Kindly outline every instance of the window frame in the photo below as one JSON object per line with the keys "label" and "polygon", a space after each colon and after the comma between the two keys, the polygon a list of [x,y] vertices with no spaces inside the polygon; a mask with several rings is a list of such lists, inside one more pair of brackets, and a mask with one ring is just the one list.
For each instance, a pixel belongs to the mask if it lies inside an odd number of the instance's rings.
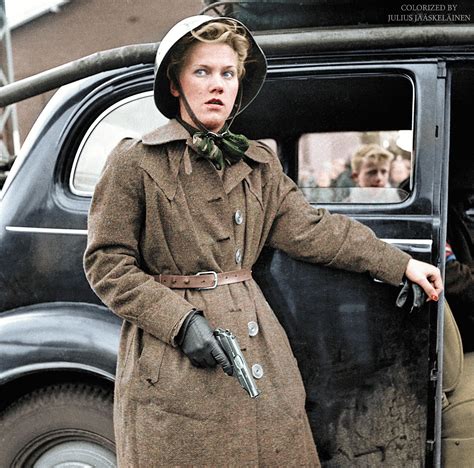
{"label": "window frame", "polygon": [[83,198],[92,198],[93,192],[77,189],[74,182],[78,164],[83,150],[88,141],[90,136],[107,116],[119,108],[131,102],[145,98],[153,97],[153,90],[149,90],[147,91],[143,91],[123,98],[115,102],[104,110],[96,117],[83,136],[79,145],[76,151],[69,175],[68,182],[68,187],[71,194]]}

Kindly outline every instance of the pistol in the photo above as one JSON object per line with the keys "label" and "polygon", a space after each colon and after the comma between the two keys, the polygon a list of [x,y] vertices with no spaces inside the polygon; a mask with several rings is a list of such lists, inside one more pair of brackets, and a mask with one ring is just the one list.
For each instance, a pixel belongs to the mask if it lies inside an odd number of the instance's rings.
{"label": "pistol", "polygon": [[251,398],[256,398],[260,393],[257,387],[243,355],[237,340],[234,334],[228,330],[225,330],[221,328],[217,328],[214,332],[215,337],[219,342],[228,358],[232,362],[234,375],[236,376],[242,388],[248,393]]}

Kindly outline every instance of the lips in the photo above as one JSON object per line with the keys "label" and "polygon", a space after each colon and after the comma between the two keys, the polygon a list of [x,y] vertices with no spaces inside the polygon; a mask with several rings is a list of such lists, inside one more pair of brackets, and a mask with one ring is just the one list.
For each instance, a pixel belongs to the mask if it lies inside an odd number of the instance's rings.
{"label": "lips", "polygon": [[209,100],[204,104],[215,105],[223,106],[223,102],[219,99],[214,98]]}

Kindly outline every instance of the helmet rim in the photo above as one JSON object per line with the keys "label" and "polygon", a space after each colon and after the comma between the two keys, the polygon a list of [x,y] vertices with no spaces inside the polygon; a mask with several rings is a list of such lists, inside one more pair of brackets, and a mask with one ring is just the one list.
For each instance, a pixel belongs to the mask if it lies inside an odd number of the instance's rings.
{"label": "helmet rim", "polygon": [[166,117],[171,119],[177,116],[179,112],[179,99],[173,96],[170,91],[170,81],[167,75],[167,70],[171,51],[178,41],[195,29],[210,22],[227,20],[234,22],[243,28],[246,32],[251,45],[245,67],[246,73],[239,83],[242,90],[242,99],[240,107],[235,115],[240,114],[255,98],[263,85],[266,74],[267,64],[265,55],[253,36],[246,26],[236,19],[228,17],[214,17],[206,15],[196,15],[182,20],[172,27],[165,36],[159,45],[155,59],[154,93],[154,102],[159,111]]}

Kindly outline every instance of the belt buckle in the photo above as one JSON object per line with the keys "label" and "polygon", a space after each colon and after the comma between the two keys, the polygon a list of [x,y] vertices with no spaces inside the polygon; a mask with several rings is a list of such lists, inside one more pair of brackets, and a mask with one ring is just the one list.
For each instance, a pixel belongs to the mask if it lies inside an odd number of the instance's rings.
{"label": "belt buckle", "polygon": [[218,277],[216,272],[214,271],[204,271],[200,272],[197,272],[195,276],[207,275],[212,274],[214,283],[212,286],[208,287],[197,288],[197,290],[208,290],[215,289],[218,285]]}

